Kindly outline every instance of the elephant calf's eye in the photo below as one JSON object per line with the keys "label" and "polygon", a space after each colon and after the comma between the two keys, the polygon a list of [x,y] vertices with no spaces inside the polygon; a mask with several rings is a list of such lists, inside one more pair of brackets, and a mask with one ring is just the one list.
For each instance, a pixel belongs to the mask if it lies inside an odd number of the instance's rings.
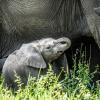
{"label": "elephant calf's eye", "polygon": [[66,42],[64,41],[59,42],[62,44],[66,44]]}
{"label": "elephant calf's eye", "polygon": [[46,46],[46,49],[50,49],[51,47],[52,46],[48,46],[47,48]]}

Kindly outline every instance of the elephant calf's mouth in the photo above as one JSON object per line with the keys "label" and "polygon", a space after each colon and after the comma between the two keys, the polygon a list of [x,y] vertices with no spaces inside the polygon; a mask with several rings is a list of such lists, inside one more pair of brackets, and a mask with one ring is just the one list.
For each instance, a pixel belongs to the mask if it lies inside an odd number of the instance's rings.
{"label": "elephant calf's mouth", "polygon": [[57,54],[62,54],[64,52],[62,51],[57,51]]}

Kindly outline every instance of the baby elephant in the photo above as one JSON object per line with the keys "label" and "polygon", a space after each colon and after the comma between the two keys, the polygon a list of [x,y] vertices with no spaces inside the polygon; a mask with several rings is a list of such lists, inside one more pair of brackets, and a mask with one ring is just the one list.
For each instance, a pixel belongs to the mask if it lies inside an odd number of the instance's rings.
{"label": "baby elephant", "polygon": [[[9,55],[4,64],[2,72],[3,74],[4,80],[4,84],[8,87],[14,88],[17,87],[15,80],[16,79],[15,74],[19,76],[20,76],[22,83],[27,84],[28,76],[30,75],[34,77],[37,77],[39,73],[39,71],[41,75],[46,74],[48,67],[48,63],[52,63],[53,61],[53,68],[54,73],[59,74],[61,71],[60,67],[64,66],[64,70],[66,70],[67,64],[67,60],[65,55],[63,54],[65,50],[66,50],[70,47],[71,43],[71,42],[68,38],[62,37],[64,38],[55,39],[51,38],[47,38],[35,41],[30,43],[24,44],[20,47],[20,49],[15,51],[11,54]],[[58,58],[58,62],[57,60]],[[41,72],[40,70],[41,68]]]}

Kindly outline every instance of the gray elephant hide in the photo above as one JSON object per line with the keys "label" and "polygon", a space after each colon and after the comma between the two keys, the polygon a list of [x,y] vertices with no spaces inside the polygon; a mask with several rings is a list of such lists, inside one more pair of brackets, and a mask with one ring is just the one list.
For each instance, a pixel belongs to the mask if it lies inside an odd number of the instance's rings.
{"label": "gray elephant hide", "polygon": [[2,71],[3,66],[5,62],[6,58],[2,58],[4,59],[0,59],[0,71]]}
{"label": "gray elephant hide", "polygon": [[[72,58],[71,57],[72,52],[74,51],[80,46],[77,44],[80,44],[84,42],[85,45],[89,44],[90,46],[92,43],[91,50],[90,49],[86,50],[89,51],[88,55],[92,54],[91,55],[91,63],[91,68],[96,69],[93,67],[99,64],[100,66],[100,60],[99,62],[100,56],[100,48],[99,50],[100,44],[100,16],[98,16],[95,12],[94,8],[96,8],[100,7],[100,0],[0,0],[0,59],[7,57],[7,56],[15,50],[20,48],[20,47],[23,43],[27,43],[32,41],[33,40],[37,40],[43,38],[54,37],[52,38],[69,37],[71,40],[73,45],[71,51],[72,51],[69,55],[70,55],[68,58]],[[96,41],[94,42],[90,41],[90,38],[88,39],[85,38],[85,41],[77,42],[78,38],[83,39],[84,35],[86,37],[91,37],[91,38]],[[96,42],[98,46],[97,48]],[[88,45],[87,48],[89,47]],[[92,50],[93,52],[90,51]],[[95,42],[95,46],[94,45]]]}
{"label": "gray elephant hide", "polygon": [[100,0],[80,0],[82,5],[84,14],[85,14],[86,18],[90,31],[92,34],[91,35],[93,36],[97,43],[100,49],[100,16],[99,16],[95,13],[94,8],[98,7],[99,5],[100,7]]}
{"label": "gray elephant hide", "polygon": [[[34,77],[37,77],[39,73],[40,68],[41,70],[41,74],[46,74],[48,68],[48,64],[53,62],[54,64],[52,69],[54,70],[54,73],[59,74],[61,72],[61,68],[62,66],[64,70],[67,71],[66,68],[68,64],[67,65],[67,60],[64,54],[63,54],[65,50],[66,50],[70,47],[71,43],[69,39],[64,37],[62,38],[57,39],[49,38],[43,39],[35,41],[30,43],[24,44],[19,49],[15,51],[11,54],[10,54],[5,62],[4,66],[3,67],[3,71],[2,71],[4,78],[5,81],[4,82],[8,87],[12,87],[14,88],[16,87],[16,83],[14,82],[16,78],[15,77],[15,73],[19,76],[20,76],[22,82],[26,84],[28,79],[29,74]],[[57,63],[57,59],[59,60]]]}
{"label": "gray elephant hide", "polygon": [[98,0],[33,0],[29,1],[25,0],[1,0],[0,3],[0,19],[1,29],[2,29],[0,33],[0,58],[2,58],[9,55],[11,52],[20,47],[21,44],[24,43],[29,42],[34,39],[35,40],[42,38],[49,37],[54,37],[58,38],[64,36],[70,37],[72,40],[82,36],[90,36],[94,37],[94,38],[100,48],[100,17],[97,16],[97,14],[95,14],[94,8],[100,5],[100,1]]}
{"label": "gray elephant hide", "polygon": [[100,7],[96,7],[98,8],[94,8],[94,10],[96,13],[97,14],[100,16]]}

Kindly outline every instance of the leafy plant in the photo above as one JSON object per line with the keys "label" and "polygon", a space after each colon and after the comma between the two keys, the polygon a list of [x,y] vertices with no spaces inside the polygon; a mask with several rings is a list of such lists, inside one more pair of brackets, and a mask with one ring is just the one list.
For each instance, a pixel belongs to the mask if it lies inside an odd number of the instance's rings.
{"label": "leafy plant", "polygon": [[59,81],[59,76],[57,76],[53,73],[51,64],[46,75],[39,75],[38,79],[37,79],[34,77],[29,76],[28,82],[27,85],[23,88],[21,87],[22,85],[21,81],[20,83],[20,78],[18,77],[16,81],[18,83],[19,89],[17,91],[13,92],[12,91],[7,89],[8,88],[4,88],[3,83],[3,79],[1,76],[0,81],[0,100],[100,100],[100,81],[98,80],[95,85],[95,86],[90,84],[92,78],[94,73],[90,74],[89,69],[89,65],[85,60],[85,53],[82,53],[81,57],[80,58],[76,64],[76,55],[75,55],[73,60],[74,62],[73,69],[74,70],[70,71],[70,75],[67,74],[69,73],[65,73],[65,79],[61,81]]}

